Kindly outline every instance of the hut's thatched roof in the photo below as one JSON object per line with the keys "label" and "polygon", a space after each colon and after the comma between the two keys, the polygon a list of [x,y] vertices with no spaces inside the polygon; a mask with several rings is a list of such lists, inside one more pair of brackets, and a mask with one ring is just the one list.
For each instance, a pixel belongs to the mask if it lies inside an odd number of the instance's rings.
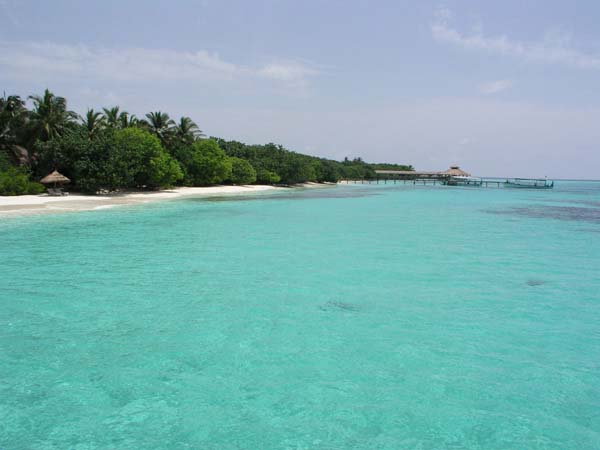
{"label": "hut's thatched roof", "polygon": [[70,179],[63,175],[58,172],[59,171],[54,170],[54,171],[45,177],[41,180],[40,179],[40,183],[46,184],[61,183],[69,183]]}
{"label": "hut's thatched roof", "polygon": [[460,169],[459,166],[452,166],[447,170],[441,173],[444,175],[455,176],[470,176],[470,174]]}

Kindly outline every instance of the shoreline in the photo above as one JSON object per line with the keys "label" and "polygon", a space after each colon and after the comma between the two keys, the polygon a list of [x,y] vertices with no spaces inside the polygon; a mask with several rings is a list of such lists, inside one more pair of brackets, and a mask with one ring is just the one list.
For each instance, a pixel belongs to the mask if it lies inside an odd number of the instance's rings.
{"label": "shoreline", "polygon": [[[120,206],[142,204],[159,201],[163,201],[191,197],[209,197],[219,195],[235,195],[254,194],[260,192],[290,189],[286,187],[266,185],[248,185],[228,186],[220,185],[207,187],[181,187],[158,191],[132,191],[109,195],[93,195],[75,194],[59,197],[50,196],[46,194],[14,196],[0,196],[0,218],[45,214],[85,211],[100,210]],[[295,187],[305,188],[328,187],[328,184],[306,183]]]}

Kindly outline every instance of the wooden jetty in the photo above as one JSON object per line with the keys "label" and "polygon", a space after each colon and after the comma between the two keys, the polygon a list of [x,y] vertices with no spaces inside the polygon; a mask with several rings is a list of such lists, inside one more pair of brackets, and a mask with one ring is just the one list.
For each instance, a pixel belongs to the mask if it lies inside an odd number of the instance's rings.
{"label": "wooden jetty", "polygon": [[[387,184],[388,182],[396,184],[429,185],[449,185],[494,188],[500,188],[505,186],[505,181],[476,178],[477,183],[466,183],[462,181],[472,179],[470,174],[462,170],[457,166],[451,166],[448,170],[439,172],[425,171],[380,170],[375,170],[376,177],[374,179],[346,180],[347,183],[351,182],[364,184],[365,183]],[[461,181],[457,183],[452,181]]]}
{"label": "wooden jetty", "polygon": [[441,172],[413,171],[389,170],[375,170],[376,177],[372,179],[346,180],[346,183],[354,182],[363,184],[366,183],[387,184],[388,182],[396,184],[429,185],[440,185],[466,187],[476,187],[497,188],[514,187],[534,189],[552,189],[554,186],[554,181],[545,179],[521,179],[521,178],[503,181],[498,179],[485,179],[473,177],[468,173],[462,170],[457,166],[451,166],[448,170]]}
{"label": "wooden jetty", "polygon": [[[352,183],[355,184],[386,184],[389,182],[394,184],[413,185],[448,185],[442,178],[412,178],[412,179],[392,177],[382,177],[378,176],[374,179],[345,180],[346,184]],[[479,187],[500,188],[504,187],[505,181],[493,180],[487,180],[483,179]]]}
{"label": "wooden jetty", "polygon": [[[415,185],[439,184],[446,185],[481,187],[494,187],[499,188],[503,186],[504,182],[497,180],[476,179],[472,178],[470,174],[460,169],[460,166],[451,166],[448,170],[439,172],[408,171],[386,170],[375,170],[376,176],[376,184],[382,179],[385,185],[389,180],[395,183],[401,182],[404,184],[411,183]],[[472,180],[477,181],[473,183],[465,182],[463,180]],[[452,181],[460,181],[457,183]]]}

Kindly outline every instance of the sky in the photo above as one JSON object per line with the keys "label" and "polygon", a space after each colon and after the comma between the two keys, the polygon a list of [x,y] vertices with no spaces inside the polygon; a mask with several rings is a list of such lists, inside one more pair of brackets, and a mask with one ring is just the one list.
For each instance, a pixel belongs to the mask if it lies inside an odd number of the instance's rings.
{"label": "sky", "polygon": [[454,164],[478,176],[600,179],[600,27],[600,1],[506,0],[499,2],[464,1],[252,0],[105,0],[98,2],[79,0],[0,0],[0,91],[25,97],[47,89],[67,98],[69,108],[83,115],[86,110],[117,105],[141,118],[149,111],[166,111],[174,118],[190,116],[206,134],[249,143],[275,142],[295,151],[336,159],[360,157],[370,162],[410,163],[419,170],[443,170]]}

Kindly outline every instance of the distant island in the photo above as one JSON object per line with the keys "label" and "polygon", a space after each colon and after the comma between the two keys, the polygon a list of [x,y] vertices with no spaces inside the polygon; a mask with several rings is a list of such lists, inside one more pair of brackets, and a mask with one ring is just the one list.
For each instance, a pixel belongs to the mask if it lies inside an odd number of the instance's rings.
{"label": "distant island", "polygon": [[43,193],[46,188],[38,181],[56,169],[70,179],[72,190],[88,194],[135,189],[154,190],[176,186],[210,186],[220,184],[236,184],[293,185],[308,182],[336,182],[341,179],[374,179],[376,170],[413,170],[412,166],[395,164],[370,164],[359,158],[338,161],[301,154],[272,143],[261,145],[251,145],[214,137],[207,138],[191,118],[182,116],[177,123],[166,113],[160,111],[147,113],[142,120],[116,106],[99,110],[89,109],[83,117],[68,109],[66,99],[55,95],[46,89],[42,96],[33,95],[28,97],[32,102],[32,108],[28,109],[24,100],[18,95],[3,96],[0,100],[0,196]]}

